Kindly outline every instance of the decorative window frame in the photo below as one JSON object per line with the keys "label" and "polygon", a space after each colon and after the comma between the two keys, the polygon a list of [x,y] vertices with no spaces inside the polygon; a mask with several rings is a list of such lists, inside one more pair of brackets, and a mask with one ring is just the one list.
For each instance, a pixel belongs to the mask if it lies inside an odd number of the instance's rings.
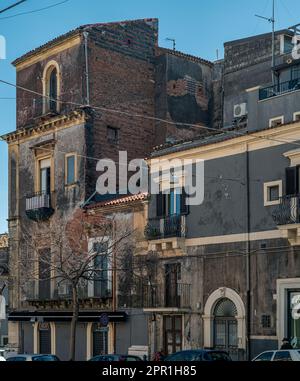
{"label": "decorative window frame", "polygon": [[280,116],[274,117],[269,119],[269,128],[273,127],[272,126],[272,122],[280,119],[281,121],[281,125],[285,124],[284,123],[284,115],[282,115]]}
{"label": "decorative window frame", "polygon": [[[283,193],[283,185],[282,180],[277,180],[279,181],[275,181],[264,183],[264,207],[276,205],[280,204],[280,198],[282,197]],[[268,198],[269,188],[273,187],[277,186],[278,186],[279,190],[279,195],[278,200],[276,200],[270,201]]]}
{"label": "decorative window frame", "polygon": [[276,326],[277,334],[278,344],[280,348],[282,338],[287,337],[288,325],[286,314],[287,310],[287,297],[288,291],[300,288],[300,278],[290,278],[288,279],[277,279],[277,293],[274,297],[277,302],[277,328]]}
{"label": "decorative window frame", "polygon": [[[65,158],[64,175],[65,187],[74,187],[76,184],[78,180],[78,164],[77,153],[75,152],[70,152],[72,153],[65,154]],[[68,184],[67,180],[68,168],[68,158],[74,156],[74,182],[69,184]]]}
{"label": "decorative window frame", "polygon": [[[86,361],[90,360],[93,356],[93,334],[92,330],[93,328],[93,324],[94,323],[91,322],[87,323],[86,332],[86,338],[87,336],[86,345]],[[113,323],[109,323],[107,327],[108,329],[108,354],[113,354],[114,352],[114,336]]]}
{"label": "decorative window frame", "polygon": [[[43,71],[42,81],[43,91],[43,114],[46,114],[49,110],[49,104],[48,93],[49,81],[50,75],[53,69],[55,68],[57,72],[57,99],[59,100],[60,99],[61,91],[61,71],[59,66],[57,62],[53,60],[50,60],[46,65]],[[61,102],[57,101],[56,106],[56,111],[59,112],[60,110]]]}
{"label": "decorative window frame", "polygon": [[[38,321],[34,323],[33,330],[33,339],[34,353],[39,354],[40,352],[40,346],[39,339],[40,341],[39,332],[39,323]],[[50,326],[51,342],[51,354],[56,355],[56,326],[55,322],[49,322]]]}
{"label": "decorative window frame", "polygon": [[208,298],[205,304],[203,318],[204,328],[203,326],[204,334],[204,347],[211,348],[213,347],[214,335],[214,309],[218,301],[223,298],[227,298],[231,300],[235,305],[237,309],[237,316],[235,317],[237,321],[238,348],[246,350],[246,315],[244,303],[239,294],[230,288],[223,287],[214,291]]}

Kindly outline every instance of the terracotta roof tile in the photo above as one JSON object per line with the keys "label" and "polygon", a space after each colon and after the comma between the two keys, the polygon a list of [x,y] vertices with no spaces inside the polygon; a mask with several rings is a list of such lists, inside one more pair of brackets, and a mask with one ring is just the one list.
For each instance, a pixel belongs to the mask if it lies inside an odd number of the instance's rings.
{"label": "terracotta roof tile", "polygon": [[147,199],[149,195],[148,193],[138,193],[140,194],[132,195],[125,195],[122,197],[112,199],[100,202],[96,202],[91,204],[86,207],[86,209],[93,209],[110,206],[115,206],[127,204],[136,201],[142,201]]}

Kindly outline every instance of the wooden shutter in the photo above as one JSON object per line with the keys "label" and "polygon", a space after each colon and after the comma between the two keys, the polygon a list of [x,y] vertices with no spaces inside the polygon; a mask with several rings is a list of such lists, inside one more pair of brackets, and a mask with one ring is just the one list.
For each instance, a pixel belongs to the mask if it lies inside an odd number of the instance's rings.
{"label": "wooden shutter", "polygon": [[165,216],[166,206],[166,195],[162,193],[159,193],[156,197],[156,211],[157,217],[161,217]]}
{"label": "wooden shutter", "polygon": [[187,196],[184,187],[182,190],[181,196],[181,200],[180,204],[181,214],[188,214],[189,210],[189,206],[186,204],[186,200]]}
{"label": "wooden shutter", "polygon": [[298,172],[297,167],[288,167],[290,168],[286,168],[286,195],[288,196],[297,194],[299,190],[298,187]]}

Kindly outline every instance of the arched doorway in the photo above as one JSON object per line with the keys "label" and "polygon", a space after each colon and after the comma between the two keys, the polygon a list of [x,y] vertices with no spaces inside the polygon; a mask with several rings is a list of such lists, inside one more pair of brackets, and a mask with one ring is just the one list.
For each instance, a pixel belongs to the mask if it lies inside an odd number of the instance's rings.
{"label": "arched doorway", "polygon": [[233,360],[238,360],[238,346],[237,323],[237,309],[234,303],[230,299],[226,298],[221,298],[216,304],[214,310],[214,349],[225,350],[230,353]]}
{"label": "arched doorway", "polygon": [[92,356],[94,356],[108,354],[108,342],[109,334],[108,336],[109,331],[108,327],[104,327],[100,324],[96,323],[94,323],[92,327]]}
{"label": "arched doorway", "polygon": [[39,343],[39,353],[42,354],[51,354],[51,328],[50,323],[46,322],[42,323],[39,323],[38,329]]}
{"label": "arched doorway", "polygon": [[[245,358],[246,348],[246,328],[245,309],[243,301],[238,293],[230,288],[223,287],[216,290],[210,294],[204,306],[203,323],[203,327],[204,347],[209,348],[213,348],[216,342],[215,337],[215,331],[218,327],[220,331],[220,337],[222,332],[224,333],[224,323],[221,329],[221,321],[227,320],[225,318],[232,322],[231,324],[227,323],[227,327],[228,337],[230,331],[230,338],[227,339],[228,343],[233,342],[232,338],[236,335],[238,357],[241,360]],[[223,303],[220,302],[225,299],[231,301],[234,305],[227,303],[229,302]],[[234,327],[235,323],[232,321],[236,321],[236,332]],[[215,322],[219,322],[220,323],[215,326]],[[226,316],[215,316],[224,314]],[[234,314],[234,316],[228,316]],[[226,336],[225,341],[226,343]]]}

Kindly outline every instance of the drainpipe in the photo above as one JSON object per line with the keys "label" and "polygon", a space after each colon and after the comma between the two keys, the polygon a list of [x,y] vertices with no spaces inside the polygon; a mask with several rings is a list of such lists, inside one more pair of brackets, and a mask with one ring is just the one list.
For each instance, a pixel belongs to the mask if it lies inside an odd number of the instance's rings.
{"label": "drainpipe", "polygon": [[85,31],[84,33],[83,31],[84,40],[85,58],[85,68],[86,86],[86,105],[89,106],[90,104],[89,84],[89,77],[88,58],[88,37],[89,33]]}
{"label": "drainpipe", "polygon": [[247,305],[247,335],[246,333],[247,339],[247,357],[248,361],[251,361],[251,346],[250,342],[251,328],[251,263],[250,240],[250,191],[249,160],[249,156],[248,145],[247,143],[246,160],[246,176],[247,208],[246,206],[247,214],[247,241],[246,246],[247,244],[246,251],[246,273]]}

